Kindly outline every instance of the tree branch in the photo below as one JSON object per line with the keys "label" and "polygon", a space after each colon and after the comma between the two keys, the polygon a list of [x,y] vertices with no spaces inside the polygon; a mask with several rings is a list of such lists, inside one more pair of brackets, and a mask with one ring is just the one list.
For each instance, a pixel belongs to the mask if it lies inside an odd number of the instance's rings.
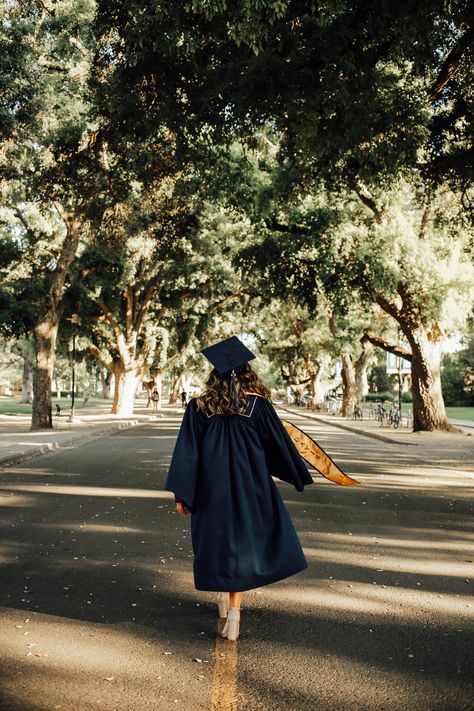
{"label": "tree branch", "polygon": [[45,68],[53,71],[57,71],[63,73],[68,73],[68,68],[60,63],[55,61],[49,60],[45,58],[40,57],[38,60],[38,65]]}
{"label": "tree branch", "polygon": [[88,349],[90,354],[96,358],[109,372],[113,373],[113,361],[108,359],[99,349],[96,345],[91,344]]}
{"label": "tree branch", "polygon": [[55,308],[58,308],[62,298],[65,281],[72,263],[76,254],[79,242],[81,222],[75,213],[66,211],[59,201],[53,199],[52,203],[66,226],[66,233],[53,275],[53,280],[51,285],[50,294],[52,300]]}
{"label": "tree branch", "polygon": [[366,368],[373,358],[374,356],[374,350],[371,345],[371,341],[367,338],[365,338],[365,331],[364,334],[360,340],[362,347],[362,352],[354,363],[356,372],[362,369]]}
{"label": "tree branch", "polygon": [[125,333],[127,342],[129,342],[131,335],[133,327],[133,292],[131,286],[127,285],[122,294],[124,310],[125,329]]}
{"label": "tree branch", "polygon": [[362,183],[358,183],[354,188],[355,192],[361,201],[367,208],[371,210],[375,217],[376,221],[379,225],[382,221],[384,213],[384,210],[377,207],[375,200],[366,187]]}
{"label": "tree branch", "polygon": [[107,322],[109,323],[112,328],[117,339],[120,337],[121,333],[119,326],[115,318],[110,310],[104,302],[96,302],[103,313]]}
{"label": "tree branch", "polygon": [[400,310],[391,302],[383,295],[380,294],[376,296],[375,302],[382,308],[383,312],[384,311],[395,319],[399,322],[402,320],[402,316]]}
{"label": "tree branch", "polygon": [[300,234],[298,235],[311,236],[311,231],[307,228],[302,227],[294,225],[290,226],[279,222],[273,218],[269,218],[263,221],[267,228],[273,231],[287,233]]}
{"label": "tree branch", "polygon": [[441,95],[445,87],[455,75],[461,58],[466,49],[471,45],[474,39],[474,28],[471,27],[462,35],[448,54],[444,62],[436,79],[430,88],[428,94],[429,101],[433,102]]}
{"label": "tree branch", "polygon": [[156,284],[151,284],[145,291],[137,316],[135,320],[134,329],[138,336],[141,331],[142,325],[144,317],[149,307],[153,297],[157,289]]}
{"label": "tree branch", "polygon": [[364,334],[360,342],[367,341],[380,348],[397,356],[403,357],[405,359],[411,362],[412,358],[411,352],[407,351],[402,347],[398,345],[389,343],[382,338],[375,335],[364,329]]}
{"label": "tree branch", "polygon": [[38,237],[34,231],[29,225],[26,219],[20,211],[18,207],[14,211],[14,213],[18,218],[23,225],[33,245],[37,243]]}
{"label": "tree branch", "polygon": [[[106,330],[103,323],[96,323],[96,333],[99,339],[104,342],[106,346],[109,350],[113,352],[117,349],[117,343],[113,339],[109,331]],[[97,317],[89,317],[91,321],[97,320]]]}
{"label": "tree branch", "polygon": [[45,12],[54,18],[55,14],[55,9],[53,9],[49,8],[43,0],[37,0],[38,3],[43,10]]}
{"label": "tree branch", "polygon": [[429,200],[425,207],[421,218],[419,231],[418,233],[418,237],[419,241],[424,240],[432,207],[432,202],[433,201]]}
{"label": "tree branch", "polygon": [[75,37],[71,37],[70,36],[69,41],[80,53],[84,58],[89,59],[89,53],[82,43],[79,38]]}

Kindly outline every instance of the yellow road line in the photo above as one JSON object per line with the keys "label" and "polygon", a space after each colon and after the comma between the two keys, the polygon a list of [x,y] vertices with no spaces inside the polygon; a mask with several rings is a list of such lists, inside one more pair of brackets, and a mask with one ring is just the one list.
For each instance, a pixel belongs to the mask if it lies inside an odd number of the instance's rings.
{"label": "yellow road line", "polygon": [[237,643],[222,638],[221,634],[225,621],[219,619],[217,632],[211,684],[210,711],[237,711]]}

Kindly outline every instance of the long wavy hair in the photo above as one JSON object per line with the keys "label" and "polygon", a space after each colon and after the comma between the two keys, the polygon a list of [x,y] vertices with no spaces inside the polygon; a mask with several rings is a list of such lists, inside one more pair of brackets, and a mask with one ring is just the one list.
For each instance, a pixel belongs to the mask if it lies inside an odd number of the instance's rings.
{"label": "long wavy hair", "polygon": [[255,393],[269,400],[271,399],[271,391],[262,381],[248,363],[236,370],[236,388],[238,404],[238,410],[234,410],[230,373],[218,374],[215,369],[212,370],[206,382],[204,391],[196,399],[197,410],[208,414],[230,415],[237,414],[244,414],[247,407],[246,393]]}

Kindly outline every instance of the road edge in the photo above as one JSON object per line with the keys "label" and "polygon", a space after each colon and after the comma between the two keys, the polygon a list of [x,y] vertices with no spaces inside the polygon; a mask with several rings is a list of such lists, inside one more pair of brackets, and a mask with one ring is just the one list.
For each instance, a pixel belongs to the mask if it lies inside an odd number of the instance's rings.
{"label": "road edge", "polygon": [[[387,443],[408,446],[418,446],[418,443],[414,442],[408,442],[394,439],[374,432],[370,432],[338,422],[334,422],[329,419],[324,418],[314,414],[314,413],[305,411],[304,417],[341,429],[370,438],[379,440]],[[299,412],[277,403],[277,407],[292,414],[301,415]]]}
{"label": "road edge", "polygon": [[138,419],[123,421],[111,424],[92,431],[84,431],[84,436],[81,436],[80,431],[74,432],[75,436],[61,441],[53,441],[44,443],[34,448],[13,454],[0,457],[0,470],[7,468],[12,465],[33,459],[45,454],[76,445],[86,443],[104,437],[113,432],[123,429],[128,429],[141,424],[153,421],[158,418],[151,416],[147,418],[139,420]]}

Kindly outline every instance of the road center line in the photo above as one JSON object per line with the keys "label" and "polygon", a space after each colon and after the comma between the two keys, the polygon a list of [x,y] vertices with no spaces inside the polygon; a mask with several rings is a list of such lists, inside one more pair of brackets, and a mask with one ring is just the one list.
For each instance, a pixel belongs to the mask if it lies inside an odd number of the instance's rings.
{"label": "road center line", "polygon": [[224,620],[219,620],[217,630],[211,685],[210,706],[210,711],[237,711],[237,643],[229,641],[221,636],[221,632],[225,622]]}

